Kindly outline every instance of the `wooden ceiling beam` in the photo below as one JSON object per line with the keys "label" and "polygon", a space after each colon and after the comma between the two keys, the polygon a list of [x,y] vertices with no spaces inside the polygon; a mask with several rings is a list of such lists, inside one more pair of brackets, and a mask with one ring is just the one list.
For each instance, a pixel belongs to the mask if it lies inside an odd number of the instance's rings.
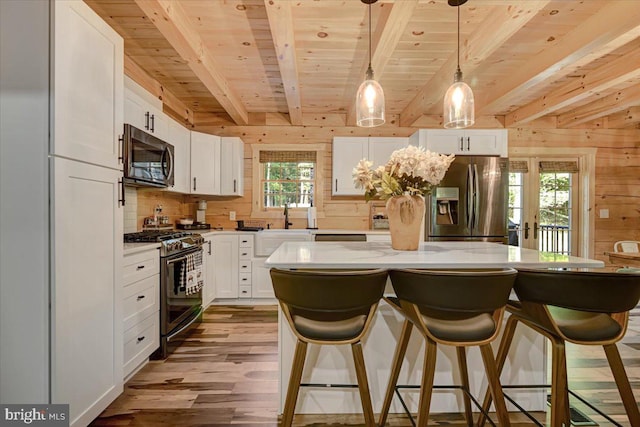
{"label": "wooden ceiling beam", "polygon": [[290,120],[292,125],[302,125],[302,114],[300,88],[296,54],[291,5],[291,1],[287,0],[264,0],[265,7],[267,14],[272,37],[276,52],[278,64],[287,102]]}
{"label": "wooden ceiling beam", "polygon": [[[492,54],[505,43],[544,8],[550,2],[547,0],[521,2],[516,5],[510,4],[495,7],[486,19],[480,25],[477,30],[461,43],[460,49],[460,55],[463,60],[461,66],[462,72],[468,75],[485,61]],[[400,119],[401,126],[410,126],[420,117],[441,101],[447,89],[452,83],[457,64],[457,52],[453,51],[449,56],[446,62],[424,86],[420,89],[418,93],[401,112]]]}
{"label": "wooden ceiling beam", "polygon": [[205,44],[195,27],[183,9],[181,2],[166,0],[134,0],[137,5],[154,24],[171,45],[186,62],[188,66],[238,125],[246,125],[248,121],[248,114],[240,98],[233,90],[221,71],[221,67],[209,51],[205,48]]}
{"label": "wooden ceiling beam", "polygon": [[[572,110],[571,112],[557,116],[558,127],[567,128],[578,126],[584,123],[603,117],[618,113],[640,104],[640,84],[637,84],[603,97],[595,101]],[[609,120],[609,127],[611,124],[611,120]]]}
{"label": "wooden ceiling beam", "polygon": [[629,2],[609,2],[595,14],[563,37],[557,40],[543,51],[535,55],[524,65],[501,81],[499,85],[486,91],[480,91],[475,97],[476,114],[486,114],[501,106],[516,103],[534,87],[550,80],[556,80],[566,76],[583,66],[609,53],[640,36],[640,7],[630,8]]}
{"label": "wooden ceiling beam", "polygon": [[594,70],[588,71],[578,78],[573,79],[567,83],[526,105],[506,115],[505,122],[505,127],[514,127],[549,114],[595,95],[599,92],[608,90],[627,81],[640,77],[640,49],[636,49],[630,53],[622,56]]}
{"label": "wooden ceiling beam", "polygon": [[619,128],[630,128],[634,127],[636,128],[640,127],[640,106],[636,106],[612,115],[608,116],[608,128],[616,129]]}
{"label": "wooden ceiling beam", "polygon": [[163,106],[179,117],[183,124],[193,125],[194,121],[193,115],[193,111],[189,108],[170,91],[159,82],[151,76],[136,63],[128,55],[124,55],[124,71],[126,75],[135,81],[163,102]]}
{"label": "wooden ceiling beam", "polygon": [[[415,10],[418,5],[418,0],[405,0],[393,3],[391,10],[388,15],[381,15],[376,26],[376,30],[372,42],[371,66],[374,71],[376,81],[380,81],[385,69],[399,42],[401,37]],[[367,54],[358,75],[362,78],[354,81],[348,85],[345,94],[351,100],[349,108],[347,111],[347,124],[351,126],[356,125],[356,97],[357,91],[365,76],[369,63]]]}

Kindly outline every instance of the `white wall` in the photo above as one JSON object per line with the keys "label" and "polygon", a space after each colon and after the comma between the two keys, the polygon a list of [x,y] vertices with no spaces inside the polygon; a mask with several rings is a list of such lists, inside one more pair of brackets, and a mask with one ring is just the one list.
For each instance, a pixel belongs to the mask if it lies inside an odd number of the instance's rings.
{"label": "white wall", "polygon": [[49,399],[49,237],[49,171],[48,162],[49,126],[49,2],[37,0],[0,0],[0,403],[47,403]]}

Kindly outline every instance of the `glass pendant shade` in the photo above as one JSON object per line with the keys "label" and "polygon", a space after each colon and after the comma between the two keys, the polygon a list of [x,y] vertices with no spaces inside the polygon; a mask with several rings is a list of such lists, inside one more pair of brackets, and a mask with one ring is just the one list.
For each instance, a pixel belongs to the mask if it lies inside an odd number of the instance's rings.
{"label": "glass pendant shade", "polygon": [[385,103],[383,90],[379,83],[371,78],[367,78],[360,86],[357,93],[356,106],[356,122],[358,126],[365,127],[373,127],[381,125],[385,123]]}
{"label": "glass pendant shade", "polygon": [[445,128],[459,129],[469,127],[473,125],[475,121],[474,104],[474,97],[471,88],[461,80],[457,80],[450,86],[445,95],[444,100],[443,119]]}

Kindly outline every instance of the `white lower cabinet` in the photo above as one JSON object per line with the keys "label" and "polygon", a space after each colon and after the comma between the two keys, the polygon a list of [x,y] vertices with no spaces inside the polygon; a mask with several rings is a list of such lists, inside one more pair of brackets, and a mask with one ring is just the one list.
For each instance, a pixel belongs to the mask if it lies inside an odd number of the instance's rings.
{"label": "white lower cabinet", "polygon": [[86,426],[96,417],[123,391],[123,332],[122,315],[123,209],[118,202],[120,191],[119,179],[123,175],[120,171],[61,158],[51,158],[51,164],[54,174],[52,229],[53,244],[52,254],[51,335],[51,402],[70,404],[70,426]]}
{"label": "white lower cabinet", "polygon": [[222,234],[212,236],[212,242],[214,257],[215,298],[238,298],[238,247],[239,249],[238,235],[232,235]]}
{"label": "white lower cabinet", "polygon": [[270,268],[264,265],[266,258],[255,258],[252,262],[252,292],[253,298],[275,298],[275,296],[270,275]]}
{"label": "white lower cabinet", "polygon": [[128,377],[140,364],[145,362],[149,357],[159,346],[159,305],[160,287],[159,264],[159,253],[158,248],[136,253],[124,257],[123,268],[123,308],[122,319],[124,334],[122,343],[123,353],[123,378]]}
{"label": "white lower cabinet", "polygon": [[206,308],[215,299],[216,293],[215,283],[216,275],[216,267],[215,256],[216,254],[214,246],[213,237],[206,237],[203,248],[204,254],[203,259],[204,281],[204,285],[202,291],[203,307]]}

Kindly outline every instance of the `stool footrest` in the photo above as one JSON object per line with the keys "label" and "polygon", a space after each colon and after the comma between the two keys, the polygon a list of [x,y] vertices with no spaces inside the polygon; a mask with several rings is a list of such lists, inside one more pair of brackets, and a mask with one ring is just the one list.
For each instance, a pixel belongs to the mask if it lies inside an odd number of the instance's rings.
{"label": "stool footrest", "polygon": [[358,384],[337,384],[315,383],[301,383],[300,386],[301,387],[325,388],[358,388]]}

